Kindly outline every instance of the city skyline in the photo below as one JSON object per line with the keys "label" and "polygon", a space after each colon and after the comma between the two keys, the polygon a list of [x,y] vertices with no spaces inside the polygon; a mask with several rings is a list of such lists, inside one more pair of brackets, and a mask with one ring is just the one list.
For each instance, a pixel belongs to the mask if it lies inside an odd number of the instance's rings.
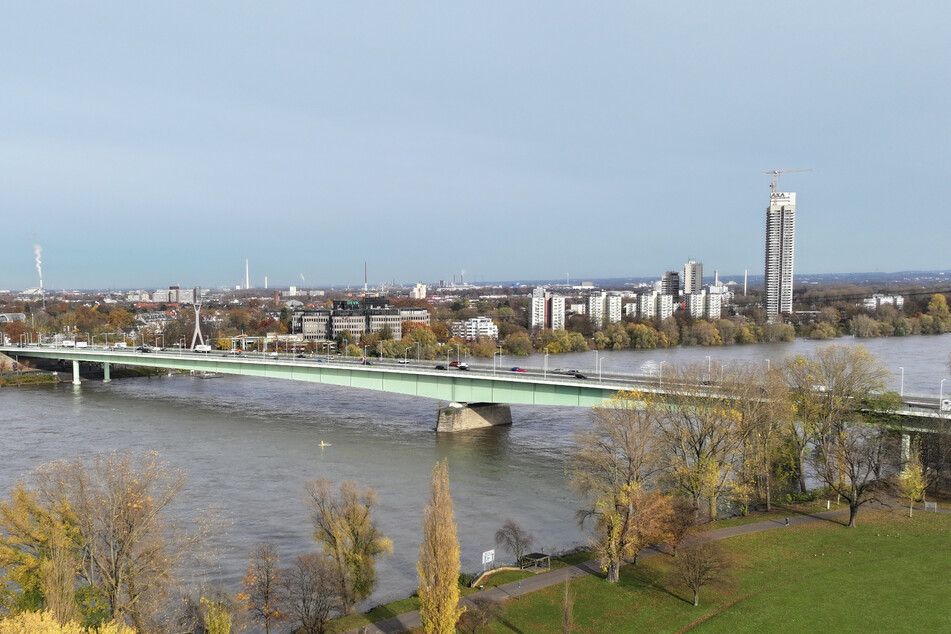
{"label": "city skyline", "polygon": [[[809,166],[812,173],[783,175],[778,189],[798,194],[796,274],[947,269],[942,186],[950,134],[943,25],[951,7],[933,1],[903,7],[798,3],[793,7],[632,6],[601,3],[574,8],[527,2],[499,7],[452,5],[261,6],[238,2],[226,12],[210,7],[105,3],[91,7],[11,5],[0,30],[1,76],[9,91],[0,108],[5,125],[0,144],[4,248],[0,250],[0,288],[20,289],[47,288],[233,287],[244,282],[244,259],[250,259],[251,287],[276,286],[362,286],[365,261],[371,285],[462,278],[468,281],[591,279],[659,276],[693,258],[723,277],[763,273],[763,206],[768,203],[769,179],[761,172]],[[793,44],[776,54],[775,39]]]}

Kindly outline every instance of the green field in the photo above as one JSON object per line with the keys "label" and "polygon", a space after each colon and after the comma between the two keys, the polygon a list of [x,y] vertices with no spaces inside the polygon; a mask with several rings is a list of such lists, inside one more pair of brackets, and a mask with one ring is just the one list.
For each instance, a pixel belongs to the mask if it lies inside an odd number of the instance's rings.
{"label": "green field", "polygon": [[[823,521],[721,540],[730,560],[729,569],[709,587],[701,591],[699,607],[692,607],[692,594],[674,580],[673,558],[663,555],[645,559],[636,566],[624,567],[618,585],[591,576],[573,581],[575,632],[673,632],[691,630],[706,632],[782,631],[951,632],[951,516],[917,512],[912,520],[899,510],[892,512],[861,512],[854,530],[835,522]],[[479,632],[560,632],[562,585],[509,601],[504,618]]]}

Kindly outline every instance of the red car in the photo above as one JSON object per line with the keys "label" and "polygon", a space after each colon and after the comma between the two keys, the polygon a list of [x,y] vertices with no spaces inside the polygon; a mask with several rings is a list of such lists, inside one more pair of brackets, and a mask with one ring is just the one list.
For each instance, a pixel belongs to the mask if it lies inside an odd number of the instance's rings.
{"label": "red car", "polygon": [[527,370],[523,368],[517,366],[515,367],[510,368],[511,371],[516,372],[527,372]]}

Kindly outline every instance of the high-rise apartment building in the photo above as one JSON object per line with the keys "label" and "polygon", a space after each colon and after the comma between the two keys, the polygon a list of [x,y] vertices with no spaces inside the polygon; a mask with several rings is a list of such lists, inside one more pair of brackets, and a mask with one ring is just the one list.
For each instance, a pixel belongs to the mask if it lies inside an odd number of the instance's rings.
{"label": "high-rise apartment building", "polygon": [[766,216],[765,275],[765,308],[768,316],[792,312],[793,266],[794,262],[796,193],[773,191],[770,196],[770,202]]}
{"label": "high-rise apartment building", "polygon": [[702,290],[703,264],[691,259],[684,265],[683,276],[683,291],[685,295],[696,293],[700,293]]}
{"label": "high-rise apartment building", "polygon": [[565,297],[561,295],[550,293],[543,287],[536,287],[532,292],[530,325],[532,329],[541,329],[546,328],[554,330],[563,330],[565,326]]}
{"label": "high-rise apartment building", "polygon": [[662,275],[660,292],[665,295],[669,295],[678,296],[680,292],[680,282],[679,273],[676,271],[667,271]]}

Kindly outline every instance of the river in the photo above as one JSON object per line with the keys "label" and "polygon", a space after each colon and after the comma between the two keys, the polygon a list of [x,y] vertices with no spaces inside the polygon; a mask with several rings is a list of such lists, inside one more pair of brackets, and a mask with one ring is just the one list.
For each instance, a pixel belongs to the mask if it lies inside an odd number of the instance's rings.
{"label": "river", "polygon": [[[514,425],[462,434],[434,434],[437,402],[408,396],[273,379],[226,377],[211,379],[175,375],[169,376],[33,388],[0,390],[3,442],[0,448],[0,489],[5,495],[14,482],[45,462],[117,450],[156,451],[164,461],[187,472],[188,484],[175,509],[187,517],[214,508],[222,523],[214,541],[217,565],[205,571],[204,581],[236,591],[247,566],[247,556],[256,542],[270,538],[285,559],[315,549],[303,495],[304,483],[311,479],[350,480],[374,489],[380,498],[377,516],[381,530],[393,541],[394,553],[380,562],[378,590],[364,607],[406,596],[415,589],[421,511],[427,499],[431,468],[448,456],[464,572],[480,570],[482,552],[494,548],[494,532],[510,518],[535,535],[534,549],[549,552],[581,545],[586,541],[573,516],[579,503],[568,489],[563,461],[573,445],[572,432],[590,422],[587,409],[512,406]],[[603,372],[639,372],[669,364],[708,363],[714,368],[730,362],[779,363],[789,354],[810,354],[817,342],[798,342],[710,348],[684,347],[667,350],[574,353],[548,357],[548,368],[572,367],[596,378],[598,358]],[[947,365],[951,334],[870,340],[842,339],[833,343],[864,345],[894,372],[890,387],[899,390],[904,367],[904,392],[937,395],[941,378],[951,378]],[[526,358],[502,357],[501,367],[515,365],[542,370],[544,355]]]}

